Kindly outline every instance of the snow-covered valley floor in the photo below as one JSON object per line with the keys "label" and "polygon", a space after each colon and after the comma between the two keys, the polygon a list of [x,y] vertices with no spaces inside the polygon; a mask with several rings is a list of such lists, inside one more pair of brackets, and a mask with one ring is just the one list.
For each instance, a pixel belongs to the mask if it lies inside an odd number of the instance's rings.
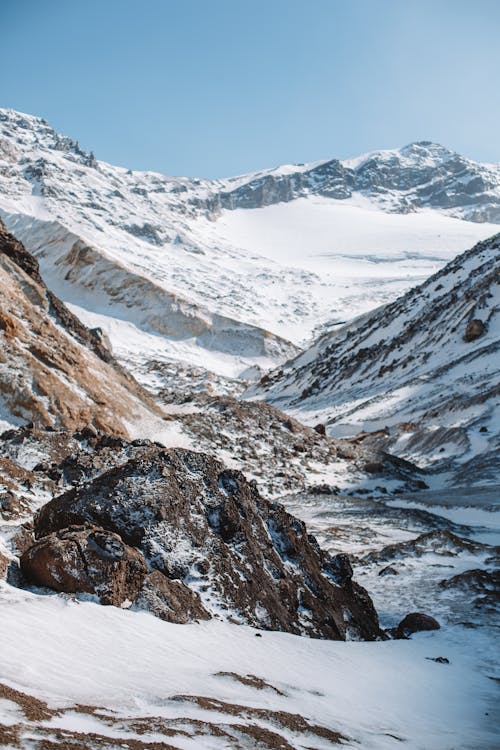
{"label": "snow-covered valley floor", "polygon": [[[472,498],[469,507],[454,507],[452,495],[438,507],[427,505],[427,512],[412,507],[411,498],[387,502],[362,498],[311,495],[288,500],[287,507],[304,518],[325,547],[353,552],[356,579],[370,590],[385,627],[396,624],[407,611],[425,611],[439,619],[442,630],[414,635],[411,640],[368,643],[323,641],[254,629],[216,620],[202,624],[174,625],[144,613],[126,611],[47,592],[21,590],[3,582],[0,591],[0,726],[6,738],[1,747],[210,748],[329,748],[340,742],[346,747],[383,750],[401,745],[413,750],[493,750],[498,717],[498,643],[493,612],[494,594],[481,603],[472,588],[440,588],[439,582],[474,568],[492,572],[499,535],[498,491],[492,490],[487,497]],[[397,574],[378,575],[387,566],[397,569]],[[433,660],[444,656],[448,664]]]}

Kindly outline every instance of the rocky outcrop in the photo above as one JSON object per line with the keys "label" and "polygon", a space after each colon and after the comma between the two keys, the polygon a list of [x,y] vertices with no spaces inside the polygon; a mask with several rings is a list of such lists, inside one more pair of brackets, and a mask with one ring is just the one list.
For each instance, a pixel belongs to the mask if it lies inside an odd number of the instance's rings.
{"label": "rocky outcrop", "polygon": [[205,620],[210,619],[210,615],[203,605],[199,596],[181,581],[169,579],[158,571],[152,571],[144,580],[141,588],[134,602],[134,608],[146,610],[165,621],[182,624],[195,620]]}
{"label": "rocky outcrop", "polygon": [[20,568],[28,583],[54,589],[59,592],[79,594],[84,593],[96,595],[101,604],[145,610],[166,621],[178,623],[210,618],[198,595],[179,580],[170,580],[157,570],[150,573],[145,559],[140,551],[125,544],[119,535],[95,526],[72,526],[49,534],[29,547],[20,557]]}
{"label": "rocky outcrop", "polygon": [[333,437],[372,431],[372,438],[364,441],[365,445],[395,454],[423,468],[457,473],[453,483],[458,486],[475,481],[475,475],[485,479],[480,464],[464,466],[465,455],[478,461],[489,451],[497,451],[498,431],[493,428],[481,443],[475,439],[476,432],[491,419],[494,425],[494,409],[498,395],[500,342],[494,334],[499,324],[498,288],[500,248],[500,234],[496,234],[457,257],[436,274],[398,299],[325,334],[305,352],[265,377],[245,393],[248,398],[263,399],[313,425],[320,414],[326,422],[328,434]]}
{"label": "rocky outcrop", "polygon": [[[179,449],[166,450],[151,444],[142,454],[49,502],[35,516],[35,532],[38,539],[75,524],[93,524],[119,535],[125,544],[139,548],[150,566],[170,579],[179,580],[200,596],[205,610],[259,627],[334,639],[356,638],[375,639],[381,635],[376,612],[366,591],[352,580],[352,571],[345,556],[331,556],[321,551],[315,539],[309,535],[303,523],[287,513],[282,506],[264,500],[241,473],[229,470],[209,456]],[[173,598],[185,595],[176,586],[176,591],[165,590],[153,596],[166,602],[166,608],[174,609]]]}
{"label": "rocky outcrop", "polygon": [[438,528],[434,530],[425,532],[414,539],[394,543],[367,554],[362,561],[366,563],[374,563],[389,562],[400,559],[416,557],[417,558],[430,553],[445,556],[454,557],[464,552],[473,555],[495,549],[488,545],[461,537],[447,529]]}
{"label": "rocky outcrop", "polygon": [[[4,253],[8,257],[28,275],[36,284],[45,289],[52,311],[64,327],[81,343],[92,349],[103,361],[108,362],[112,360],[110,352],[102,343],[98,336],[84,325],[80,321],[55,294],[48,290],[40,274],[39,265],[35,257],[25,249],[24,245],[9,233],[0,218],[0,253]],[[0,317],[0,328],[3,328],[2,319]]]}
{"label": "rocky outcrop", "polygon": [[335,159],[317,164],[291,165],[227,181],[227,188],[236,181],[236,186],[219,194],[220,205],[226,209],[256,208],[315,195],[343,200],[358,192],[379,201],[389,210],[400,213],[406,213],[427,207],[450,211],[452,215],[478,222],[496,222],[500,221],[499,171],[496,166],[480,165],[435,143],[422,141],[410,144],[398,150],[376,151],[352,162],[342,162]]}
{"label": "rocky outcrop", "polygon": [[99,336],[86,328],[46,286],[40,275],[37,262],[15,238],[7,232],[0,220],[0,295],[2,299],[2,308],[0,312],[0,393],[13,423],[32,421],[39,425],[59,425],[73,430],[91,424],[103,431],[128,436],[129,424],[144,418],[161,420],[163,413],[131,376],[117,364]]}
{"label": "rocky outcrop", "polygon": [[7,572],[10,562],[7,556],[0,552],[0,580],[5,578],[7,573]]}
{"label": "rocky outcrop", "polygon": [[[480,607],[485,606],[498,609],[500,606],[500,572],[498,568],[491,570],[476,568],[462,572],[440,582],[440,588],[463,597],[469,598],[473,597],[474,607]],[[498,564],[498,560],[493,559],[493,562]]]}

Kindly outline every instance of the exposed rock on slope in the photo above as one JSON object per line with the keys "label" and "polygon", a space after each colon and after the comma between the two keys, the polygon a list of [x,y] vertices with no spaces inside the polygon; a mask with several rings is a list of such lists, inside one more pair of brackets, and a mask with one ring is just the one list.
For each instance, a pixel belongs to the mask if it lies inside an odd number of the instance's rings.
{"label": "exposed rock on slope", "polygon": [[425,479],[415,466],[387,454],[380,450],[357,441],[332,439],[322,433],[323,424],[315,425],[316,429],[306,426],[267,403],[238,400],[232,397],[211,397],[200,395],[169,402],[166,407],[174,410],[174,414],[183,427],[183,431],[199,449],[217,456],[232,468],[241,469],[248,478],[255,479],[260,493],[269,498],[278,497],[310,488],[322,487],[325,491],[337,491],[341,489],[358,489],[391,483],[394,489],[417,490],[422,487]]}
{"label": "exposed rock on slope", "polygon": [[250,391],[251,396],[264,398],[311,424],[325,420],[331,435],[351,435],[357,432],[379,430],[370,442],[419,464],[454,470],[463,482],[476,481],[474,462],[480,453],[482,481],[495,479],[495,455],[498,449],[498,406],[500,363],[500,235],[496,235],[461,255],[424,283],[390,305],[381,308],[321,338],[313,347],[278,371],[264,377],[259,386]]}
{"label": "exposed rock on slope", "polygon": [[[458,217],[481,222],[500,222],[500,167],[496,165],[480,165],[438,144],[424,141],[410,144],[400,149],[376,151],[348,161],[333,160],[319,163],[282,167],[227,181],[226,192],[221,193],[221,205],[225,208],[256,208],[312,195],[342,200],[352,197],[353,193],[359,193],[377,200],[388,210],[403,213],[426,207],[438,208]],[[232,187],[231,182],[237,182],[236,187]]]}
{"label": "exposed rock on slope", "polygon": [[41,508],[35,519],[36,537],[44,537],[74,524],[95,524],[120,536],[126,544],[140,548],[150,566],[170,579],[178,579],[199,594],[206,609],[260,627],[335,639],[350,637],[373,639],[380,635],[376,613],[366,592],[352,580],[352,569],[345,555],[333,557],[321,552],[314,538],[309,536],[303,523],[289,515],[282,506],[265,501],[240,473],[228,470],[208,456],[181,450],[166,451],[151,445],[142,455],[51,501]]}
{"label": "exposed rock on slope", "polygon": [[161,411],[131,376],[117,364],[96,333],[87,329],[46,286],[40,276],[37,262],[0,222],[0,294],[2,301],[0,316],[0,392],[4,406],[3,423],[19,424],[27,420],[42,425],[59,425],[72,429],[90,424],[116,434],[127,435],[135,418],[161,421]]}
{"label": "exposed rock on slope", "polygon": [[446,259],[494,231],[493,225],[484,222],[497,220],[500,178],[498,165],[478,165],[434,144],[422,143],[391,152],[378,152],[353,161],[292,165],[225,180],[198,180],[129,170],[97,161],[74,141],[55,132],[42,118],[0,109],[0,214],[8,227],[39,260],[42,275],[51,289],[91,328],[100,327],[109,335],[116,355],[137,377],[154,362],[164,366],[165,377],[174,363],[181,363],[180,370],[202,367],[219,378],[256,380],[259,368],[266,371],[296,354],[327,322],[345,320],[392,299],[440,266]]}
{"label": "exposed rock on slope", "polygon": [[103,604],[122,605],[127,599],[133,600],[137,594],[147,573],[147,567],[141,554],[132,548],[124,544],[119,536],[96,527],[87,528],[75,526],[44,537],[26,551],[20,558],[21,568],[25,576],[39,585],[70,593],[96,593]]}

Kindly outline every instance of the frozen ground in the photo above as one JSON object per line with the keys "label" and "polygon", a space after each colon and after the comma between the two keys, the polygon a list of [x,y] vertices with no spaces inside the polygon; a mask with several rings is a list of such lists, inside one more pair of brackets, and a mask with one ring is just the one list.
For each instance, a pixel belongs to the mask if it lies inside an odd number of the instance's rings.
{"label": "frozen ground", "polygon": [[[326,733],[317,733],[318,726],[343,734],[347,747],[385,750],[404,742],[406,747],[417,750],[491,750],[495,745],[495,697],[494,644],[485,633],[452,626],[434,634],[423,634],[410,641],[367,644],[317,641],[278,633],[263,633],[261,639],[249,628],[217,622],[179,626],[164,623],[151,616],[102,607],[92,603],[4,590],[1,601],[1,683],[43,699],[53,708],[66,709],[40,725],[48,736],[54,728],[107,735],[117,743],[126,739],[166,741],[174,748],[282,747],[326,749],[334,744]],[[238,736],[237,725],[264,727],[281,738],[282,745],[242,743],[215,736],[214,723]],[[3,723],[23,721],[22,715],[12,716],[15,704],[2,700],[0,710]],[[268,684],[262,688],[246,685],[231,675],[251,675]],[[145,731],[139,732],[120,719],[144,718]],[[299,731],[297,722],[282,716],[279,711],[303,718],[307,725]],[[206,724],[196,737],[190,724],[193,719]],[[78,704],[101,708],[104,717],[79,708]],[[44,735],[26,723],[24,733],[33,737]],[[161,718],[170,722],[171,733],[162,732]],[[449,659],[449,665],[431,661],[441,655]],[[196,697],[212,699],[203,703]]]}
{"label": "frozen ground", "polygon": [[[16,731],[22,747],[30,748],[43,738],[72,747],[153,747],[146,743],[163,742],[163,747],[184,749],[199,748],[331,748],[340,739],[344,747],[385,750],[401,745],[413,750],[494,750],[498,717],[498,643],[493,594],[487,603],[477,604],[474,591],[442,589],[440,582],[472,568],[493,571],[494,545],[500,541],[498,491],[469,498],[440,495],[435,506],[428,492],[420,504],[427,512],[413,508],[413,496],[385,502],[364,497],[306,495],[289,499],[288,508],[304,518],[326,548],[353,552],[356,578],[371,591],[385,627],[396,624],[408,611],[426,611],[439,619],[442,630],[414,635],[411,640],[372,643],[320,641],[215,621],[200,624],[170,625],[144,613],[126,611],[60,595],[23,591],[2,582],[0,594],[0,725]],[[41,717],[27,707],[26,694],[45,701]],[[439,514],[443,508],[468,514],[452,521]],[[397,575],[378,575],[388,565],[398,570]],[[408,544],[419,537],[421,546]]]}

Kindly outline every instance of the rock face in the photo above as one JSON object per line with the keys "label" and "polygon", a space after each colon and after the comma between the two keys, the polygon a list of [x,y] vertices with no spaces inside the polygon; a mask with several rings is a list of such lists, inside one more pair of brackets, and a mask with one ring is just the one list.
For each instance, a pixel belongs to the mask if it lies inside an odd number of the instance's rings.
{"label": "rock face", "polygon": [[31,582],[67,593],[78,593],[82,592],[96,594],[102,603],[119,606],[128,600],[132,602],[141,587],[148,570],[143,557],[138,551],[124,544],[118,535],[97,527],[89,528],[74,526],[51,534],[44,537],[26,551],[20,558],[21,569],[26,578]]}
{"label": "rock face", "polygon": [[2,300],[0,315],[0,388],[9,421],[15,425],[30,420],[38,425],[61,426],[74,430],[90,424],[107,432],[128,436],[128,427],[133,421],[147,418],[160,420],[163,414],[133,378],[120,367],[97,335],[84,326],[56,296],[47,288],[40,275],[37,261],[5,228],[0,220],[0,296]]}
{"label": "rock face", "polygon": [[154,571],[144,578],[143,584],[134,602],[134,608],[147,610],[161,619],[171,622],[182,624],[195,620],[205,620],[210,619],[210,615],[202,605],[200,597],[181,581],[169,579],[158,571]]}
{"label": "rock face", "polygon": [[410,144],[398,150],[377,151],[350,162],[333,159],[319,164],[291,165],[228,181],[226,191],[220,194],[220,204],[224,209],[257,208],[313,195],[344,200],[357,193],[380,200],[390,210],[400,213],[414,211],[422,207],[438,208],[473,221],[500,221],[499,168],[477,164],[435,143],[422,141]]}
{"label": "rock face", "polygon": [[[56,498],[41,508],[35,519],[35,533],[38,539],[76,524],[93,524],[119,535],[125,544],[140,549],[150,567],[170,579],[179,580],[200,596],[204,608],[211,614],[217,613],[259,627],[334,639],[358,638],[371,640],[381,636],[376,612],[366,591],[354,582],[348,559],[342,555],[333,557],[321,551],[315,539],[309,535],[303,523],[288,514],[282,506],[265,501],[241,473],[225,469],[222,464],[208,456],[181,449],[164,450],[153,444],[139,456]],[[177,586],[175,591],[165,583],[151,594],[147,584],[140,600],[155,598],[159,608],[175,609],[174,598],[186,596]]]}

